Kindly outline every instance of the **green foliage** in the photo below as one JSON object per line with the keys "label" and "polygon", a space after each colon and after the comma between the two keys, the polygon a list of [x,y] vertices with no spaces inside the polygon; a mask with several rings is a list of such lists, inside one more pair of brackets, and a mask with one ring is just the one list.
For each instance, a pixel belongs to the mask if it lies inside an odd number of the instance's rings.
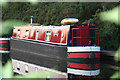
{"label": "green foliage", "polygon": [[116,71],[110,78],[112,78],[110,80],[116,79],[119,80],[120,78],[120,71]]}
{"label": "green foliage", "polygon": [[6,7],[8,4],[8,2],[7,4],[8,0],[1,0],[0,2],[0,6]]}
{"label": "green foliage", "polygon": [[[23,2],[25,3],[17,2],[13,2],[15,3],[10,2],[7,7],[4,7],[3,10],[3,20],[4,22],[9,19],[16,20],[20,20],[24,22],[30,22],[30,16],[34,16],[33,21],[35,23],[39,23],[43,25],[61,25],[60,23],[62,19],[70,17],[78,18],[79,20],[78,24],[86,23],[90,22],[94,25],[100,29],[100,43],[101,49],[112,50],[117,50],[118,47],[120,43],[118,37],[120,36],[118,33],[119,29],[115,22],[116,22],[118,18],[117,15],[117,8],[113,8],[119,5],[119,3],[115,2],[100,2],[102,3],[94,2],[90,3],[86,2],[55,2],[47,3],[49,2],[43,3],[45,2],[39,2],[38,4],[32,5],[31,4],[32,1],[29,2]],[[113,15],[111,17],[111,14],[115,14]],[[114,20],[114,23],[111,23],[111,21],[113,22]],[[107,11],[108,12],[103,12],[103,11]],[[34,1],[37,2],[37,1],[38,0]],[[108,18],[112,17],[111,18],[111,19]],[[115,16],[116,18],[113,17]],[[112,9],[114,10],[111,10]],[[104,13],[101,13],[102,12]]]}
{"label": "green foliage", "polygon": [[[120,36],[119,32],[119,28],[117,24],[117,21],[119,20],[116,20],[117,16],[115,16],[111,21],[111,17],[110,14],[113,15],[114,11],[116,11],[116,8],[115,8],[110,11],[105,12],[101,12],[101,10],[100,9],[96,10],[96,12],[93,16],[92,14],[92,18],[89,19],[84,21],[83,24],[87,24],[89,22],[93,23],[91,24],[93,25],[97,25],[95,26],[99,28],[99,37],[101,49],[108,50],[117,50],[117,49],[119,46],[120,45],[119,40],[119,36]],[[107,15],[107,19],[105,19],[106,17]],[[109,12],[111,13],[107,13]],[[102,22],[101,20],[102,18]]]}
{"label": "green foliage", "polygon": [[[118,48],[120,44],[119,39],[120,35],[119,32],[119,28],[117,24],[119,24],[118,19],[118,9],[120,8],[113,8],[119,5],[119,3],[115,2],[114,3],[108,2],[103,2],[99,3],[95,2],[93,3],[75,2],[66,3],[68,2],[62,2],[56,3],[58,2],[50,3],[43,3],[41,2],[37,3],[37,0],[33,1],[34,0],[28,0],[31,2],[23,2],[25,3],[17,2],[13,2],[15,3],[10,2],[9,5],[7,2],[1,3],[0,4],[0,5],[4,6],[2,12],[3,12],[2,17],[3,21],[2,32],[0,32],[0,34],[4,35],[7,34],[11,35],[12,33],[12,31],[11,31],[14,26],[18,25],[27,24],[23,22],[30,22],[30,16],[34,16],[33,22],[36,23],[38,23],[46,25],[60,25],[60,21],[65,18],[71,17],[78,18],[79,20],[79,24],[83,23],[87,24],[89,22],[99,28],[100,38],[100,45],[102,49],[109,50],[118,50],[115,58],[117,62],[118,60],[119,62],[119,56],[118,56],[120,52],[120,48],[118,49]],[[13,77],[15,78],[19,77],[20,78],[40,78],[46,77],[44,74],[47,74],[50,72],[43,72],[43,74],[36,73],[34,75],[30,74],[29,76],[24,76],[18,75]],[[7,67],[5,67],[3,71],[8,72],[8,74],[5,74],[2,76],[7,77],[12,77],[13,75],[12,71]],[[116,72],[111,78],[118,78],[118,73],[120,72]],[[18,21],[13,21],[13,20],[17,20]],[[10,20],[7,19],[12,19]],[[9,69],[10,71],[7,70]],[[1,73],[0,76],[1,78]],[[8,65],[10,65],[9,63]],[[107,12],[104,12],[105,11]]]}
{"label": "green foliage", "polygon": [[[104,27],[104,31],[105,29],[106,31],[101,32],[102,37],[103,35],[102,34],[108,35],[107,36],[107,38],[103,38],[109,42],[109,47],[112,48],[116,48],[114,47],[118,48],[118,50],[115,55],[114,58],[119,64],[118,60],[119,62],[120,60],[120,55],[119,57],[120,53],[120,43],[118,43],[119,41],[119,35],[120,37],[119,31],[119,27],[117,27],[113,24],[112,23],[115,23],[115,24],[120,25],[120,23],[118,23],[119,19],[118,21],[118,8],[120,8],[120,6],[119,6],[115,8],[106,12],[103,12],[99,14],[100,18],[102,21],[106,21],[111,22],[111,23],[112,24],[109,23],[108,25],[104,25],[107,27]],[[110,77],[112,79],[110,80],[116,79],[120,79],[120,75],[119,77],[120,73],[120,71],[119,70],[117,71]],[[108,43],[106,46],[107,48]],[[120,64],[116,65],[119,66],[119,65]],[[110,39],[110,43],[109,41]],[[105,47],[105,44],[104,45]],[[113,46],[110,46],[111,45]],[[115,46],[116,45],[118,46]]]}
{"label": "green foliage", "polygon": [[[110,78],[116,71],[112,69],[109,68],[103,64],[100,64],[100,70],[99,79],[97,80],[102,80],[107,79],[105,80],[110,80]],[[117,80],[115,79],[117,78],[113,79],[113,80]]]}
{"label": "green foliage", "polygon": [[13,72],[12,65],[11,61],[7,61],[9,62],[2,68],[2,78],[12,78],[13,76]]}
{"label": "green foliage", "polygon": [[[9,0],[1,0],[0,2],[0,6],[5,7],[7,7]],[[37,5],[38,4],[38,0],[25,0],[31,3],[33,5]]]}
{"label": "green foliage", "polygon": [[0,80],[2,79],[2,62],[0,60]]}
{"label": "green foliage", "polygon": [[32,5],[37,5],[38,4],[38,0],[29,0],[27,1],[31,2]]}
{"label": "green foliage", "polygon": [[107,22],[103,22],[101,26],[102,28],[101,27],[99,31],[100,35],[99,38],[100,36],[100,45],[102,49],[109,50],[117,50],[117,49],[119,46],[119,36],[118,32],[119,30],[118,29],[120,28],[116,27],[118,26],[112,23]]}
{"label": "green foliage", "polygon": [[100,13],[99,15],[101,20],[104,21],[108,21],[113,23],[117,23],[115,24],[120,25],[120,23],[118,23],[118,17],[119,19],[118,15],[118,11],[120,7],[120,6],[116,7],[114,9],[104,12]]}
{"label": "green foliage", "polygon": [[118,49],[119,50],[117,50],[115,55],[114,58],[116,61],[120,61],[120,45]]}
{"label": "green foliage", "polygon": [[[119,21],[118,18],[119,18],[118,15],[118,11],[119,9],[117,8],[120,8],[120,6],[114,8],[113,9],[103,12],[98,15],[100,18],[104,23],[103,22],[103,26],[104,27],[100,28],[100,32],[101,42],[100,40],[101,44],[102,44],[105,44],[102,46],[102,45],[101,45],[102,47],[103,49],[103,47],[104,46],[105,47],[104,49],[107,48],[111,49],[112,50],[117,50],[117,49],[119,46],[120,45],[119,40],[119,35],[120,37],[119,31],[119,27],[116,25],[120,25],[120,23],[117,22]],[[107,43],[104,43],[105,42]]]}
{"label": "green foliage", "polygon": [[[73,2],[69,3],[66,2],[66,3],[61,2],[57,3],[45,3],[39,2],[39,4],[35,5],[34,6],[27,2],[25,3],[9,3],[8,8],[3,9],[3,20],[12,19],[16,19],[21,20],[26,22],[30,21],[30,17],[31,15],[34,16],[34,21],[35,23],[39,23],[47,25],[52,25],[54,24],[59,25],[61,20],[65,18],[72,17],[78,18],[80,20],[79,24],[80,23],[86,19],[90,19],[88,18],[90,17],[92,13],[93,14],[100,5],[99,5],[96,3],[77,3]],[[94,7],[96,4],[98,7]],[[14,12],[14,16],[13,14]]]}
{"label": "green foliage", "polygon": [[1,31],[0,29],[0,34],[10,36],[12,35],[12,31],[14,26],[20,26],[28,24],[26,23],[21,21],[13,20],[7,20],[2,23],[0,23],[1,24],[3,25],[1,26],[0,27]]}

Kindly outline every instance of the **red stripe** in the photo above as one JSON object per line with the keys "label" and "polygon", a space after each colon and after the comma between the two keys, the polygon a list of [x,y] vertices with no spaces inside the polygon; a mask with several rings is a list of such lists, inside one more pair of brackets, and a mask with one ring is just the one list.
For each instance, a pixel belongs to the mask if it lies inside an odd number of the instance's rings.
{"label": "red stripe", "polygon": [[100,64],[95,64],[95,69],[99,69],[100,68]]}
{"label": "red stripe", "polygon": [[0,43],[7,43],[7,41],[0,41]]}
{"label": "red stripe", "polygon": [[[90,69],[87,64],[82,64],[72,63],[68,63],[67,67],[80,69],[85,69],[89,70]],[[99,69],[100,68],[100,64],[95,64],[95,69]]]}
{"label": "red stripe", "polygon": [[[88,58],[88,55],[91,53],[67,53],[68,57],[66,58]],[[100,58],[100,53],[95,53],[96,57],[96,58]]]}
{"label": "red stripe", "polygon": [[100,58],[100,53],[95,53],[96,57],[99,58]]}
{"label": "red stripe", "polygon": [[89,68],[86,64],[82,64],[72,63],[67,64],[70,65],[68,66],[72,68],[83,69],[89,69]]}
{"label": "red stripe", "polygon": [[67,53],[69,56],[68,58],[87,58],[90,53],[69,53],[71,54]]}
{"label": "red stripe", "polygon": [[1,47],[0,46],[0,50],[7,50],[7,48]]}

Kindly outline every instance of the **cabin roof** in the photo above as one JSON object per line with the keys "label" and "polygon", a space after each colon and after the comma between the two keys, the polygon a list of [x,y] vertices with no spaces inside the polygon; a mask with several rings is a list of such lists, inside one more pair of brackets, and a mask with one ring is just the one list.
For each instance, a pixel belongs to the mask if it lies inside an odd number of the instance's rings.
{"label": "cabin roof", "polygon": [[54,26],[48,25],[50,26],[46,26],[40,25],[42,26],[14,26],[14,28],[50,28],[48,29],[52,28],[53,30],[53,28],[57,29],[66,28],[70,27],[70,25],[64,25],[58,26]]}

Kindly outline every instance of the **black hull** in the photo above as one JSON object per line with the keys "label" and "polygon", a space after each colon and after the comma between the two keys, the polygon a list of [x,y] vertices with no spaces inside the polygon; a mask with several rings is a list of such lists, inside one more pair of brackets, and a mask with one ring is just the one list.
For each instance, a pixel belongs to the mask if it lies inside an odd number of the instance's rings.
{"label": "black hull", "polygon": [[34,64],[49,68],[52,68],[63,72],[67,72],[67,48],[64,46],[57,46],[46,44],[34,42],[27,41],[23,40],[15,39],[11,39],[11,58],[16,59],[22,61],[23,61]]}

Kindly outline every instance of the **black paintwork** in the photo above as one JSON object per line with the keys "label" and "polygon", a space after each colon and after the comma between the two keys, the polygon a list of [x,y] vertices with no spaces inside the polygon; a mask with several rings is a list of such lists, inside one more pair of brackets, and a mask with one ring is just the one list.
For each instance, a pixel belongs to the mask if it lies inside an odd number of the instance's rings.
{"label": "black paintwork", "polygon": [[65,46],[55,46],[51,45],[53,46],[47,44],[47,45],[39,43],[33,43],[24,41],[11,39],[11,56],[13,59],[17,59],[18,60],[27,62],[38,65],[50,68],[56,69],[60,71],[66,72],[67,70],[67,61],[66,63],[67,55],[67,50]]}

